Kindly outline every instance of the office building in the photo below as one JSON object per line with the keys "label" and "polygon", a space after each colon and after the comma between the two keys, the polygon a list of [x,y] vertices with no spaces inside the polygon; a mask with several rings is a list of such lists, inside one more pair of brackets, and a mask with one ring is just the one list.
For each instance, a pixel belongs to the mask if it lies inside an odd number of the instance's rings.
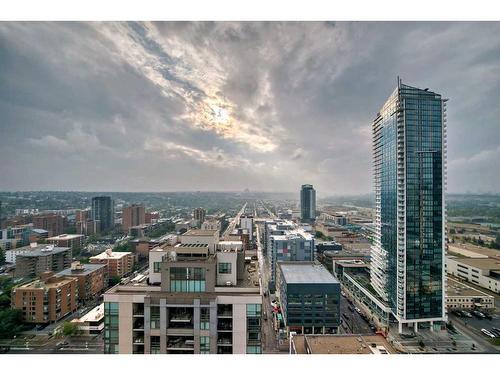
{"label": "office building", "polygon": [[78,283],[78,296],[80,301],[85,301],[92,300],[99,297],[100,295],[108,285],[108,281],[107,264],[82,264],[76,261],[71,263],[71,267],[58,272],[56,276],[65,277],[67,276],[76,278]]}
{"label": "office building", "polygon": [[37,276],[46,271],[59,272],[66,268],[70,267],[72,259],[72,253],[70,248],[66,247],[56,247],[53,245],[41,245],[33,244],[26,248],[27,251],[17,254],[15,258],[16,268],[14,274],[17,277],[32,277]]}
{"label": "office building", "polygon": [[199,227],[200,229],[202,224],[205,220],[206,212],[206,210],[202,208],[195,208],[193,211],[193,219],[196,221],[198,229]]}
{"label": "office building", "polygon": [[372,248],[371,283],[376,292],[390,307],[393,315],[399,323],[400,333],[405,325],[418,331],[418,324],[423,322],[439,326],[446,320],[444,263],[445,259],[445,203],[444,198],[446,179],[445,169],[446,149],[446,100],[434,92],[405,85],[398,79],[398,85],[373,121],[373,160],[376,203],[375,242]]}
{"label": "office building", "polygon": [[96,232],[101,232],[111,230],[114,226],[114,201],[108,196],[100,196],[92,198],[92,203],[91,218],[95,226]]}
{"label": "office building", "polygon": [[253,216],[249,215],[241,215],[239,224],[241,229],[246,229],[248,232],[250,243],[253,239],[253,223],[254,219]]}
{"label": "office building", "polygon": [[128,232],[129,228],[145,224],[146,222],[145,213],[145,209],[144,205],[134,204],[128,207],[124,207],[122,211],[122,229]]}
{"label": "office building", "polygon": [[187,239],[196,237],[189,235],[176,245],[164,245],[151,251],[150,258],[149,283],[146,275],[137,277],[124,285],[118,285],[107,291],[104,296],[106,318],[105,333],[105,353],[149,354],[232,354],[261,353],[261,313],[262,299],[259,288],[257,263],[246,264],[240,250],[236,250],[226,246],[219,251],[206,243],[187,243]]}
{"label": "office building", "polygon": [[448,312],[455,310],[471,310],[478,309],[495,310],[495,297],[470,286],[451,278],[447,278],[446,308]]}
{"label": "office building", "polygon": [[306,185],[302,185],[300,193],[300,217],[303,222],[313,222],[316,218],[316,192],[312,185],[308,184],[304,184]]}
{"label": "office building", "polygon": [[278,276],[277,285],[283,316],[287,331],[287,335],[291,332],[309,334],[331,334],[336,333],[340,324],[340,285],[336,278],[321,265],[311,262],[278,262]]}
{"label": "office building", "polygon": [[93,256],[88,259],[91,264],[103,264],[107,265],[107,270],[109,278],[115,277],[119,277],[121,278],[131,273],[133,269],[135,262],[135,255],[130,252],[113,252],[112,249],[107,249],[107,250],[97,255]]}
{"label": "office building", "polygon": [[73,254],[81,250],[83,243],[84,236],[80,234],[62,234],[57,236],[47,238],[47,241],[49,244],[53,244],[58,247],[68,247],[72,250]]}
{"label": "office building", "polygon": [[65,232],[66,220],[65,216],[54,214],[46,214],[44,215],[38,215],[33,217],[33,227],[36,228],[47,230],[49,237],[59,235]]}
{"label": "office building", "polygon": [[446,272],[451,275],[491,291],[497,294],[500,294],[500,259],[486,257],[482,258],[471,258],[459,257],[448,255],[446,258]]}
{"label": "office building", "polygon": [[67,315],[77,310],[78,287],[76,278],[63,276],[63,277],[56,276],[51,272],[45,272],[40,275],[40,279],[17,287],[13,288],[12,293],[12,308],[17,309],[22,311],[24,321],[30,323],[37,323],[41,324],[55,322]]}

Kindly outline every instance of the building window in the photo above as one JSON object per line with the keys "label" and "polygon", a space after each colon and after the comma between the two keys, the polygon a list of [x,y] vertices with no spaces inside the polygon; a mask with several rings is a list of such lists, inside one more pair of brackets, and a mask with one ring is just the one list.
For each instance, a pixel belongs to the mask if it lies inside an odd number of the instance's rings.
{"label": "building window", "polygon": [[170,292],[204,292],[206,287],[205,276],[205,269],[197,267],[189,267],[185,268],[181,267],[171,267],[170,270]]}
{"label": "building window", "polygon": [[118,332],[119,309],[119,304],[115,302],[105,302],[105,320],[104,351],[105,354],[114,354],[119,353],[118,341],[118,337],[119,331]]}
{"label": "building window", "polygon": [[231,268],[232,264],[230,263],[219,263],[218,266],[218,270],[219,274],[231,274]]}
{"label": "building window", "polygon": [[153,272],[155,273],[159,273],[161,270],[161,262],[154,262],[153,265]]}
{"label": "building window", "polygon": [[201,336],[200,339],[200,354],[210,354],[210,337],[206,336]]}
{"label": "building window", "polygon": [[261,304],[247,304],[247,354],[261,354]]}
{"label": "building window", "polygon": [[200,330],[209,330],[210,326],[210,309],[206,307],[202,307],[201,309],[200,307]]}
{"label": "building window", "polygon": [[153,329],[159,329],[160,327],[160,307],[158,306],[151,306],[150,309],[150,328]]}

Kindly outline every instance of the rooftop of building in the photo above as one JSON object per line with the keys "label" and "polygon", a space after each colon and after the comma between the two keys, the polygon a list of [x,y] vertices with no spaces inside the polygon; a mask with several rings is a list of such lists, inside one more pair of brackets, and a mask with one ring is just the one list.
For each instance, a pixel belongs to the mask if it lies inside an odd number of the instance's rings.
{"label": "rooftop of building", "polygon": [[94,256],[90,257],[90,259],[99,259],[97,260],[106,259],[120,259],[130,254],[133,254],[130,252],[114,252],[110,249],[107,249],[107,250],[101,253]]}
{"label": "rooftop of building", "polygon": [[450,258],[456,261],[470,266],[476,268],[487,271],[496,270],[500,270],[500,260],[492,258],[459,258],[451,256]]}
{"label": "rooftop of building", "polygon": [[283,234],[274,234],[269,237],[271,237],[275,240],[288,240],[299,237],[303,239],[309,241],[314,239],[313,235],[305,230],[304,228],[298,227],[297,228],[289,229],[285,229]]}
{"label": "rooftop of building", "polygon": [[76,323],[97,322],[98,322],[104,318],[104,303],[101,303],[101,304],[97,306],[88,312],[84,315],[82,317],[73,319],[72,322]]}
{"label": "rooftop of building", "polygon": [[460,282],[452,278],[448,277],[447,280],[447,291],[446,295],[448,298],[452,297],[489,297],[494,298],[494,297],[470,286]]}
{"label": "rooftop of building", "polygon": [[492,249],[484,247],[471,244],[465,244],[453,243],[448,245],[448,253],[453,254],[457,254],[472,258],[487,257],[495,257],[500,258],[500,250]]}
{"label": "rooftop of building", "polygon": [[81,234],[59,234],[61,235],[50,237],[46,240],[69,240],[77,238],[82,238],[85,236]]}
{"label": "rooftop of building", "polygon": [[66,252],[71,249],[68,247],[59,247],[52,245],[42,244],[38,245],[33,243],[33,244],[12,250],[21,251],[24,253],[17,256],[21,257],[39,257]]}
{"label": "rooftop of building", "polygon": [[394,350],[383,336],[377,335],[295,335],[292,339],[295,350],[297,354],[395,354]]}
{"label": "rooftop of building", "polygon": [[58,288],[64,285],[72,282],[76,280],[75,278],[66,276],[58,277],[60,276],[52,276],[45,280],[38,279],[25,284],[18,287],[15,289],[41,289]]}
{"label": "rooftop of building", "polygon": [[279,267],[287,284],[309,284],[313,283],[320,284],[339,284],[338,280],[322,265],[310,262],[278,262]]}
{"label": "rooftop of building", "polygon": [[218,230],[198,229],[191,229],[184,233],[182,236],[214,236],[219,232]]}
{"label": "rooftop of building", "polygon": [[73,267],[67,268],[57,273],[56,276],[71,276],[88,275],[98,270],[105,268],[107,266],[104,264],[94,264],[91,263],[87,264],[80,264],[80,267]]}

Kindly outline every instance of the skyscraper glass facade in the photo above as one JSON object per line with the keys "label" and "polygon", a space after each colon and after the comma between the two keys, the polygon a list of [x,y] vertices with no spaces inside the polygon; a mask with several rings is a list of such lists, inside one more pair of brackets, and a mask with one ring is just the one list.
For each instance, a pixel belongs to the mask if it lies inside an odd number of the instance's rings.
{"label": "skyscraper glass facade", "polygon": [[443,194],[445,187],[445,102],[439,94],[405,85],[398,81],[398,86],[382,108],[373,124],[374,175],[376,198],[376,236],[372,254],[372,284],[377,292],[388,302],[395,316],[401,321],[443,318],[444,280],[443,260],[444,254],[444,207]]}
{"label": "skyscraper glass facade", "polygon": [[302,185],[301,190],[300,198],[301,210],[301,219],[304,221],[311,221],[315,220],[316,216],[316,192],[312,185],[306,184],[307,185]]}

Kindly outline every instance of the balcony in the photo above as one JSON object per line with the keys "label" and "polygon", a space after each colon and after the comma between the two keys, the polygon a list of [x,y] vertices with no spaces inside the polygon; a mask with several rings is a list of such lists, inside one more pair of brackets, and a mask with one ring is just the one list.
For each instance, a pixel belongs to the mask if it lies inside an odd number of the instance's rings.
{"label": "balcony", "polygon": [[168,310],[168,328],[187,329],[193,329],[193,308],[183,307],[173,307]]}
{"label": "balcony", "polygon": [[139,317],[144,316],[144,305],[141,303],[134,303],[133,306],[133,314],[132,312],[133,317]]}
{"label": "balcony", "polygon": [[217,310],[217,317],[220,318],[232,318],[232,305],[218,305]]}
{"label": "balcony", "polygon": [[194,350],[194,340],[193,336],[184,337],[178,336],[180,337],[173,336],[168,338],[167,345],[167,349],[170,350],[187,350],[191,351]]}
{"label": "balcony", "polygon": [[217,330],[220,331],[232,331],[232,321],[226,320],[219,320],[217,326]]}

